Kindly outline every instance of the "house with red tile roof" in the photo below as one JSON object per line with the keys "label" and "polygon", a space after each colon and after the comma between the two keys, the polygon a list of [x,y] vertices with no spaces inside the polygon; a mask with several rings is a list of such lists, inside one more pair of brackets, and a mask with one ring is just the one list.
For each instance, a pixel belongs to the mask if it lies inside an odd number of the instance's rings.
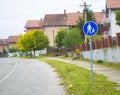
{"label": "house with red tile roof", "polygon": [[9,45],[9,49],[12,48],[17,48],[17,45],[16,45],[18,38],[18,36],[9,36],[7,40],[7,42]]}
{"label": "house with red tile roof", "polygon": [[57,34],[57,31],[61,28],[66,28],[67,26],[66,27],[67,18],[67,14],[65,13],[63,14],[46,14],[44,18],[43,25],[43,26],[45,30],[44,31],[45,35],[47,35],[50,43],[49,44],[49,45],[54,47],[55,46],[54,41]]}
{"label": "house with red tile roof", "polygon": [[9,48],[8,49],[9,43],[8,45],[7,39],[0,39],[0,54],[4,52],[5,50],[7,52]]}
{"label": "house with red tile roof", "polygon": [[[66,29],[70,27],[73,27],[77,25],[77,22],[80,16],[81,18],[83,14],[79,12],[73,13],[66,13],[65,9],[63,14],[46,14],[44,18],[43,25],[44,29],[45,29],[44,31],[45,33],[48,37],[50,42],[50,46],[54,46],[53,47],[55,46],[54,41],[58,31],[60,28],[64,28]],[[97,23],[102,24],[104,15],[104,12],[95,12],[94,15],[96,19]]]}
{"label": "house with red tile roof", "polygon": [[24,29],[25,27],[25,32],[29,31],[30,30],[42,30],[43,32],[42,22],[44,21],[42,19],[40,20],[28,20],[26,23]]}
{"label": "house with red tile roof", "polygon": [[17,43],[16,45],[18,38],[18,36],[10,36],[6,39],[0,39],[0,57],[5,57],[10,51],[10,49],[15,48],[13,49],[17,49]]}
{"label": "house with red tile roof", "polygon": [[120,10],[120,0],[106,0],[106,14],[104,18],[104,22],[103,20],[104,25],[109,27],[109,33],[108,31],[109,35],[114,36],[116,36],[116,33],[120,33],[120,27],[117,25],[116,24],[115,16],[116,16],[115,12],[118,10]]}

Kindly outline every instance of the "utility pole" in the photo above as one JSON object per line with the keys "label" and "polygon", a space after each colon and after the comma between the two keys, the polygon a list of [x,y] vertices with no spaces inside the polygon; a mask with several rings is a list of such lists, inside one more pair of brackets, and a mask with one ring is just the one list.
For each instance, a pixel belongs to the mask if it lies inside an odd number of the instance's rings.
{"label": "utility pole", "polygon": [[[87,7],[92,5],[87,5],[85,1],[84,4],[79,6],[84,7],[83,11],[83,15],[84,23],[88,22],[87,21]],[[87,35],[85,33],[85,42],[87,42]]]}

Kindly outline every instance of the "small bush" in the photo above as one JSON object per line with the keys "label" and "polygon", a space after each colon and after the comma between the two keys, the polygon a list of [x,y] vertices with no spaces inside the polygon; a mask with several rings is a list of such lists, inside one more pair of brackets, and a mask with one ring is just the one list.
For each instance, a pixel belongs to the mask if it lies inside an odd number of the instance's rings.
{"label": "small bush", "polygon": [[101,60],[97,60],[98,61],[96,62],[100,64],[104,62]]}
{"label": "small bush", "polygon": [[13,57],[17,57],[17,56],[16,52],[13,56]]}

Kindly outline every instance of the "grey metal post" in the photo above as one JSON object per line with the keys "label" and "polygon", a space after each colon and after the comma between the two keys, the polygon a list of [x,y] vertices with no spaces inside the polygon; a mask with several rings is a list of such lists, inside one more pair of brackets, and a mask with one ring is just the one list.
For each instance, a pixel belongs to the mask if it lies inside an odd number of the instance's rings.
{"label": "grey metal post", "polygon": [[92,37],[90,37],[90,82],[93,83],[93,69],[92,56]]}

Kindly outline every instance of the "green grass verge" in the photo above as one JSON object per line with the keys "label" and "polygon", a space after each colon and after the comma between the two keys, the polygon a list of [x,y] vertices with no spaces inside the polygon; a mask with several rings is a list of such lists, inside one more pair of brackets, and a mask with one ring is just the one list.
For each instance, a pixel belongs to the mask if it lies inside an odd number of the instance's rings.
{"label": "green grass verge", "polygon": [[40,60],[47,62],[49,64],[54,68],[55,68],[56,72],[58,72],[59,75],[62,79],[61,84],[63,84],[65,86],[67,95],[120,95],[120,91],[118,91],[115,89],[116,85],[116,83],[111,82],[107,80],[105,79],[107,78],[102,75],[99,75],[94,73],[93,76],[94,74],[94,79],[93,79],[94,81],[92,85],[90,82],[90,77],[89,79],[90,74],[89,70],[87,70],[85,69],[72,64],[70,64],[63,62],[59,61],[51,60],[44,58],[43,58]]}

